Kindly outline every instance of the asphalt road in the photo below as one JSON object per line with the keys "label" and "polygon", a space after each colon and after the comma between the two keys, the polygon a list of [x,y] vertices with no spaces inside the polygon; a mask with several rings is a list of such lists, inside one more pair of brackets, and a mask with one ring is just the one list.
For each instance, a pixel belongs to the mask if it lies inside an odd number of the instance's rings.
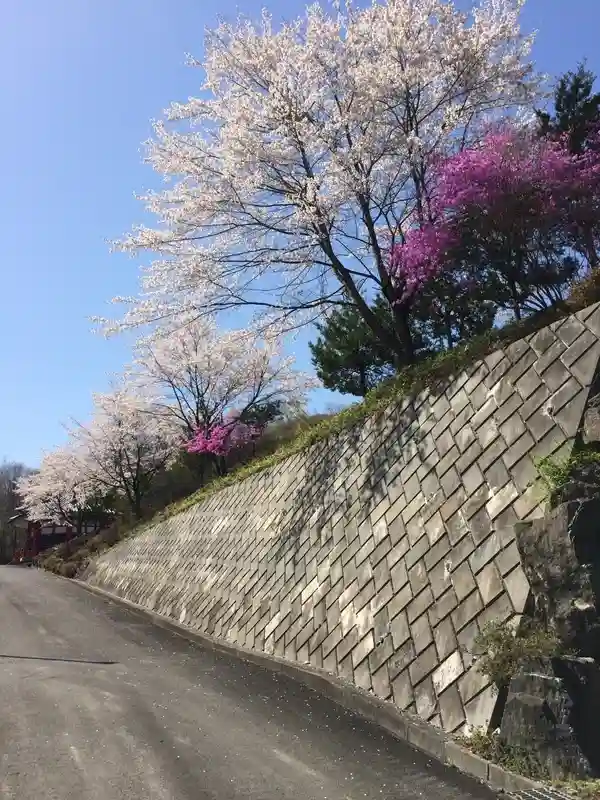
{"label": "asphalt road", "polygon": [[34,569],[0,566],[0,799],[5,800],[243,800],[357,800],[361,799],[490,800],[492,792],[442,766],[292,680],[203,647],[157,627],[133,611],[91,594],[81,587]]}

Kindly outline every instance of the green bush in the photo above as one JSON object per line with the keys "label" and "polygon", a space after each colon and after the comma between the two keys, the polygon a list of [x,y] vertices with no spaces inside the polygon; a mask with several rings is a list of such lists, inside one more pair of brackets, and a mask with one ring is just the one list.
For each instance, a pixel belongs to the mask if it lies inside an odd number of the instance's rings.
{"label": "green bush", "polygon": [[567,486],[577,470],[590,464],[600,464],[600,452],[590,448],[584,448],[573,453],[567,458],[558,459],[550,456],[536,460],[536,467],[542,483],[550,500],[560,494]]}
{"label": "green bush", "polygon": [[536,628],[531,621],[520,626],[516,630],[504,622],[493,621],[484,627],[475,640],[475,650],[478,655],[476,664],[478,671],[487,677],[500,689],[508,685],[512,677],[523,666],[533,661],[554,656],[560,652],[560,644],[556,635],[541,628]]}

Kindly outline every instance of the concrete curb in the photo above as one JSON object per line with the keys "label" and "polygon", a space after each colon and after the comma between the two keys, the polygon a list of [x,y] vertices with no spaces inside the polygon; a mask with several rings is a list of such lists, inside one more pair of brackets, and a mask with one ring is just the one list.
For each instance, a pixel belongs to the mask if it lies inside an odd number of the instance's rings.
{"label": "concrete curb", "polygon": [[489,786],[492,790],[510,795],[517,794],[522,798],[535,798],[539,800],[557,800],[566,796],[554,792],[544,785],[510,772],[462,747],[438,729],[420,719],[402,712],[391,703],[380,699],[321,669],[308,665],[291,662],[281,658],[222,641],[196,631],[100,588],[79,580],[56,576],[89,592],[126,607],[156,625],[186,639],[200,644],[208,649],[236,657],[279,674],[285,675],[309,687],[332,700],[345,709],[361,716],[431,757]]}

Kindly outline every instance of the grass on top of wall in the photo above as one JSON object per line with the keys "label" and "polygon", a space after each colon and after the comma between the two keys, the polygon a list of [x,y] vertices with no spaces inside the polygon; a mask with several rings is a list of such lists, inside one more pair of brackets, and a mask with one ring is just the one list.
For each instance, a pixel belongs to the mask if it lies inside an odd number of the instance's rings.
{"label": "grass on top of wall", "polygon": [[600,300],[600,271],[593,274],[575,286],[569,299],[561,308],[555,307],[523,320],[489,332],[465,343],[405,369],[393,378],[383,383],[369,393],[362,402],[355,403],[336,414],[321,420],[300,431],[296,437],[283,444],[270,454],[256,459],[233,470],[226,476],[217,478],[191,495],[166,507],[147,522],[138,527],[136,531],[154,524],[183,511],[203,501],[212,494],[269,468],[317,443],[348,430],[387,409],[390,404],[403,398],[416,395],[424,389],[432,389],[458,375],[465,369],[496,350],[519,340]]}

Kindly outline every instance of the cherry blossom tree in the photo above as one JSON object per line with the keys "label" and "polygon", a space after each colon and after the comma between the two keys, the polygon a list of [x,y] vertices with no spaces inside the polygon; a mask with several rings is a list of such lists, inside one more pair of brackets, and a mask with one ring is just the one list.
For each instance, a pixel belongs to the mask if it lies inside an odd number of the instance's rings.
{"label": "cherry blossom tree", "polygon": [[156,476],[174,461],[182,443],[181,436],[161,414],[156,414],[147,402],[136,394],[118,387],[113,393],[94,395],[94,412],[89,425],[78,424],[71,428],[70,439],[79,456],[78,462],[83,480],[96,492],[111,492],[124,499],[137,519],[143,515],[143,503],[151,489]]}
{"label": "cherry blossom tree", "polygon": [[84,467],[85,458],[84,454],[67,445],[45,455],[38,471],[18,479],[17,489],[28,517],[35,521],[51,521],[58,524],[67,524],[79,529],[85,515],[98,501],[96,489],[87,471]]}
{"label": "cherry blossom tree", "polygon": [[510,127],[489,135],[477,146],[466,149],[442,162],[435,172],[430,207],[432,221],[409,230],[403,243],[393,246],[389,267],[392,278],[407,294],[445,270],[462,269],[466,280],[486,284],[497,305],[510,310],[518,320],[527,312],[538,311],[563,300],[571,280],[583,269],[598,266],[597,243],[600,230],[600,148],[590,147],[582,154],[571,153],[567,139],[551,140],[539,138],[535,131]]}
{"label": "cherry blossom tree", "polygon": [[188,439],[199,434],[207,436],[234,414],[239,423],[253,423],[264,409],[292,409],[304,406],[306,390],[319,385],[315,379],[293,368],[294,358],[282,356],[279,340],[275,337],[258,338],[252,331],[221,332],[212,320],[193,318],[159,336],[140,341],[137,346],[135,363],[129,371],[128,380],[149,399],[153,413],[159,413]]}
{"label": "cherry blossom tree", "polygon": [[[182,315],[210,316],[250,306],[256,324],[293,328],[319,318],[334,306],[354,306],[374,333],[394,353],[411,356],[412,346],[408,316],[412,294],[391,280],[386,266],[386,251],[402,238],[409,219],[426,220],[430,163],[480,139],[482,127],[492,120],[531,106],[539,86],[528,58],[532,40],[519,32],[519,13],[524,0],[484,0],[468,15],[444,0],[386,0],[361,9],[334,3],[332,12],[312,3],[303,17],[277,28],[266,11],[257,25],[241,18],[236,24],[223,23],[207,35],[204,62],[192,61],[205,75],[197,97],[171,105],[148,145],[147,161],[172,185],[143,197],[148,210],[157,217],[157,228],[138,227],[116,246],[131,253],[154,252],[157,258],[143,270],[140,297],[122,298],[130,307],[119,323],[104,322],[106,331],[157,323]],[[391,307],[395,324],[389,331],[372,311],[369,300],[381,293]]]}

